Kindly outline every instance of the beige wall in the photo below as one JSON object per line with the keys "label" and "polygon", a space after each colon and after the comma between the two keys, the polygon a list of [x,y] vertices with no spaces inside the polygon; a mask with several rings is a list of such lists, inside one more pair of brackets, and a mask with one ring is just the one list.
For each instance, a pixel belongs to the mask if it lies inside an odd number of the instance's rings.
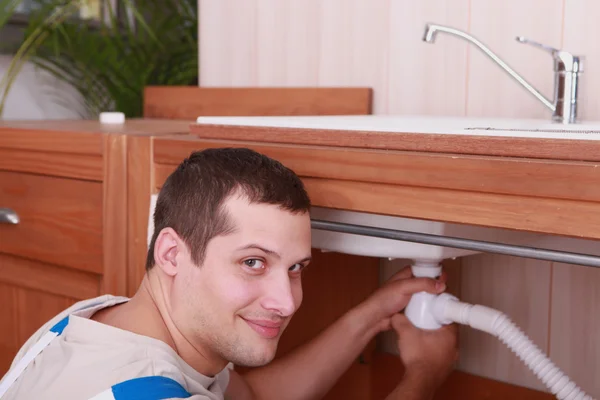
{"label": "beige wall", "polygon": [[[514,38],[518,35],[584,55],[586,60],[582,94],[581,118],[600,120],[600,96],[594,97],[600,87],[600,47],[598,43],[600,3],[595,0],[419,0],[200,0],[200,85],[205,86],[368,86],[374,89],[374,106],[376,114],[410,114],[550,118],[550,112],[475,48],[458,39],[440,35],[435,46],[421,42],[424,23],[435,22],[470,31],[549,97],[552,93],[553,77],[551,57],[538,49],[517,43]],[[552,359],[591,394],[600,398],[600,381],[597,377],[600,364],[600,312],[600,270],[494,255],[479,255],[464,259],[461,293],[463,300],[489,305],[509,314]],[[461,337],[461,368],[502,380],[541,389],[541,385],[502,344],[478,332],[465,332]]]}

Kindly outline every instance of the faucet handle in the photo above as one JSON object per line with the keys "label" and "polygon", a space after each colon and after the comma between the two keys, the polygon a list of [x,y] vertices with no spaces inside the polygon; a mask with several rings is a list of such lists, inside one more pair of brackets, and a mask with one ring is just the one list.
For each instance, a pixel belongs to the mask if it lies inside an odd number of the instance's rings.
{"label": "faucet handle", "polygon": [[525,44],[529,44],[536,47],[549,52],[553,55],[555,55],[561,51],[557,49],[550,46],[545,45],[535,41],[533,41],[522,36],[517,36],[516,39],[519,42]]}
{"label": "faucet handle", "polygon": [[555,64],[555,71],[579,72],[583,72],[583,67],[582,58],[574,55],[566,51],[554,48],[528,39],[522,36],[517,36],[516,39],[520,43],[532,45],[548,52],[553,56]]}

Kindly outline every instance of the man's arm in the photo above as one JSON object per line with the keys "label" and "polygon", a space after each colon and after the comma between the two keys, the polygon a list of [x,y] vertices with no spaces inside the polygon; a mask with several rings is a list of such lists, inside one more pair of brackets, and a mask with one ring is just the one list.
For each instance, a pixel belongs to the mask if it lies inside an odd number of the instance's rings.
{"label": "man's arm", "polygon": [[429,331],[416,328],[404,315],[397,314],[392,319],[391,323],[398,336],[398,346],[402,360],[405,366],[405,374],[401,382],[391,394],[385,400],[429,400],[433,398],[436,390],[443,382],[451,371],[458,355],[457,348],[457,326],[453,324],[445,326],[439,329]]}
{"label": "man's arm", "polygon": [[[410,275],[410,270],[404,270],[357,307],[348,312],[316,338],[289,354],[264,367],[255,369],[244,375],[245,381],[254,398],[262,400],[277,399],[291,399],[296,400],[321,398],[328,392],[375,335],[391,327],[391,317],[405,307],[412,294],[422,291],[439,294],[445,287],[444,283],[436,286],[436,281],[428,278],[415,278],[407,279]],[[407,375],[408,380],[404,383],[405,391],[417,390],[418,383]],[[230,391],[235,399],[243,386],[236,377]],[[415,397],[415,399],[425,399],[428,397]]]}

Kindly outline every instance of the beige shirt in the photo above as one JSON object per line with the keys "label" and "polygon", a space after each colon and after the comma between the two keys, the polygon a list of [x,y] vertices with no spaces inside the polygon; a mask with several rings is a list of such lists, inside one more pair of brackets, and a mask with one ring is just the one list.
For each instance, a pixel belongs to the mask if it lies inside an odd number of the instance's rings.
{"label": "beige shirt", "polygon": [[170,378],[178,382],[193,396],[188,399],[197,400],[210,400],[223,399],[225,390],[229,382],[229,371],[230,365],[214,377],[207,377],[197,372],[189,365],[168,345],[162,341],[123,330],[89,319],[97,310],[130,300],[128,298],[107,295],[79,302],[55,317],[36,332],[19,351],[12,364],[12,369],[28,350],[54,325],[69,314],[69,322],[62,334],[53,340],[29,365],[12,385],[2,400],[58,399],[67,400],[84,400],[92,397],[114,385],[130,379],[148,376],[161,376]]}

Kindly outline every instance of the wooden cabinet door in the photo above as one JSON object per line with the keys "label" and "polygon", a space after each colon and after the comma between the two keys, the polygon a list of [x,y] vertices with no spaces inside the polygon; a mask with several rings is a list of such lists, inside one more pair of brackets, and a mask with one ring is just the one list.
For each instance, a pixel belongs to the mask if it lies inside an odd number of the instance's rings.
{"label": "wooden cabinet door", "polygon": [[6,373],[14,357],[20,348],[34,332],[54,316],[78,301],[99,295],[100,275],[42,263],[15,256],[0,253],[0,322],[3,332],[0,336],[0,377]]}

